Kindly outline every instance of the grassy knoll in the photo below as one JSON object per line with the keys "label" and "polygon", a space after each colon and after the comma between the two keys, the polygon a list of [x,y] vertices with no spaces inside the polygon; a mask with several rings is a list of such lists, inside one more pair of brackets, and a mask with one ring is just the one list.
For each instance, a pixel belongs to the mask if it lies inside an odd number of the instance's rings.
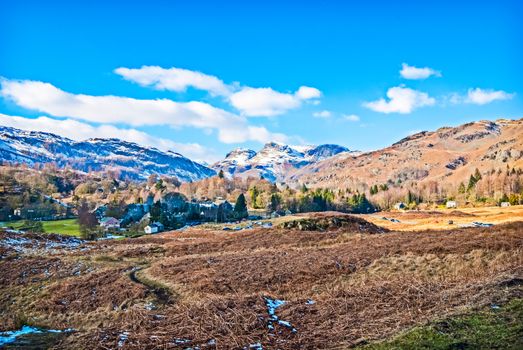
{"label": "grassy knoll", "polygon": [[398,349],[494,349],[523,349],[523,299],[516,299],[501,308],[496,307],[460,316],[453,317],[425,326],[415,328],[389,341],[367,345],[363,349],[373,350]]}

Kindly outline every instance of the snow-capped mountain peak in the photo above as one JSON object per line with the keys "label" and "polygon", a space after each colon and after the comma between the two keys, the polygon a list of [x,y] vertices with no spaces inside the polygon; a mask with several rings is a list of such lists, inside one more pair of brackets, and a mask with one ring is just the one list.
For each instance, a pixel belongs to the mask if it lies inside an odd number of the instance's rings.
{"label": "snow-capped mountain peak", "polygon": [[236,176],[241,177],[245,177],[252,176],[257,177],[262,176],[270,181],[274,182],[282,179],[285,174],[290,170],[302,167],[302,166],[325,159],[340,153],[349,151],[346,147],[335,145],[307,146],[292,146],[276,142],[267,142],[260,151],[256,152],[248,149],[236,149],[227,154],[224,160],[217,162],[211,167],[217,171],[221,170],[230,177]]}
{"label": "snow-capped mountain peak", "polygon": [[74,169],[86,172],[93,171],[118,170],[122,176],[137,179],[145,179],[151,174],[175,176],[182,181],[196,181],[216,174],[213,170],[184,157],[178,153],[170,151],[165,152],[152,147],[147,147],[113,138],[109,139],[94,138],[83,141],[74,141],[70,139],[49,133],[32,131],[26,131],[14,128],[0,126],[0,160],[13,163],[20,162],[29,164],[54,162],[59,166],[69,166]]}

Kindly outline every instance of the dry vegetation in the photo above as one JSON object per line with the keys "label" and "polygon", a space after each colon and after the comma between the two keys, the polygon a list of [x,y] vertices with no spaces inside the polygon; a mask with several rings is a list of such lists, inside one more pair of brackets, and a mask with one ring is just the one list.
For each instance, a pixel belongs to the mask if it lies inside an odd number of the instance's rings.
{"label": "dry vegetation", "polygon": [[[416,325],[493,303],[502,304],[523,294],[523,222],[511,222],[488,228],[454,228],[437,231],[389,231],[354,217],[328,213],[295,218],[318,224],[321,230],[301,230],[297,224],[287,223],[285,227],[257,228],[235,232],[198,228],[135,239],[89,243],[77,249],[51,250],[33,249],[17,250],[4,247],[1,252],[0,329],[12,329],[24,323],[59,329],[71,327],[77,330],[61,339],[55,348],[183,349],[198,346],[202,349],[240,349],[259,342],[266,349],[295,349],[346,348],[385,338]],[[278,319],[290,322],[292,326],[273,322],[274,329],[269,329],[270,318],[264,297],[286,300],[276,311]],[[429,218],[448,221],[447,214],[425,213]],[[2,233],[0,239],[8,240],[14,234]],[[414,213],[409,220],[419,220],[422,214]],[[379,226],[389,221],[371,219]]]}
{"label": "dry vegetation", "polygon": [[[474,222],[497,224],[509,222],[523,221],[523,205],[507,207],[488,207],[470,208],[448,209],[417,211],[400,211],[380,212],[373,215],[368,215],[362,216],[367,220],[377,225],[385,227],[391,230],[399,231],[432,230],[445,230],[472,224]],[[398,222],[382,219],[396,219]]]}

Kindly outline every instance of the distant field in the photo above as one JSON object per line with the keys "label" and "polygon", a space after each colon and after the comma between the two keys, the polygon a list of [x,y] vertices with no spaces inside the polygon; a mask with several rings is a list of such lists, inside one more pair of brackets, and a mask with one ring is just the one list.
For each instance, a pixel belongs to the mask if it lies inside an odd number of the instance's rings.
{"label": "distant field", "polygon": [[[487,207],[426,210],[393,211],[381,212],[369,215],[358,215],[361,217],[379,226],[385,227],[391,230],[399,231],[434,230],[444,230],[453,229],[465,225],[469,225],[474,222],[490,223],[495,225],[517,221],[523,221],[523,205],[506,207]],[[395,219],[398,221],[392,221],[389,219]]]}
{"label": "distant field", "polygon": [[[78,237],[80,234],[79,225],[76,219],[67,219],[63,220],[47,221],[42,221],[43,226],[45,233],[53,233],[70,236],[74,236]],[[8,226],[18,230],[23,224],[23,220],[18,221],[0,223],[1,226],[6,227]]]}

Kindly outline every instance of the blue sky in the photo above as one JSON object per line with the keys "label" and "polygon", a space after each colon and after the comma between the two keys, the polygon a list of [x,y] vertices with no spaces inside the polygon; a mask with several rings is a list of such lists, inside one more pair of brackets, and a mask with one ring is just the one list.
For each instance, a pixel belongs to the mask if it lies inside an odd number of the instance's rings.
{"label": "blue sky", "polygon": [[214,161],[235,147],[260,148],[265,141],[274,140],[294,144],[338,143],[351,149],[366,150],[384,147],[413,132],[464,123],[472,120],[523,117],[523,20],[523,4],[518,1],[265,1],[261,2],[151,1],[74,1],[4,1],[0,1],[0,124],[58,133],[76,139],[91,137],[117,137],[162,148],[174,149],[194,159]]}

